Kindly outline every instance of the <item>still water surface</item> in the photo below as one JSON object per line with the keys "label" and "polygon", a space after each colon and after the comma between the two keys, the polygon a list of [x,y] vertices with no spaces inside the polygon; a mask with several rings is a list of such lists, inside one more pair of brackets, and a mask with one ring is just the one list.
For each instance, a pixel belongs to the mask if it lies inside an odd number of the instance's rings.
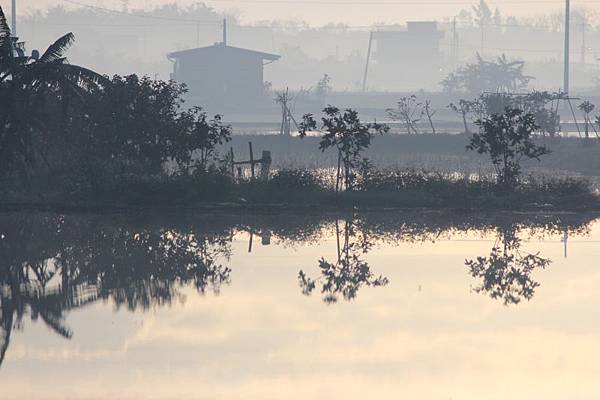
{"label": "still water surface", "polygon": [[580,399],[600,399],[600,268],[600,222],[595,215],[397,213],[324,216],[276,215],[98,215],[0,214],[0,398],[5,399]]}

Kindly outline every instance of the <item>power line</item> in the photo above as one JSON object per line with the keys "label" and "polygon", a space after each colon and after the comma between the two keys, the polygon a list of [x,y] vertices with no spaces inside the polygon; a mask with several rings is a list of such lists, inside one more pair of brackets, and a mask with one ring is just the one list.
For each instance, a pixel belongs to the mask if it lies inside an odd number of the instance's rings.
{"label": "power line", "polygon": [[[114,27],[133,28],[153,28],[161,26],[175,26],[175,24],[160,24],[160,25],[148,23],[146,24],[132,24],[126,23],[118,24],[88,23],[66,22],[49,22],[34,20],[23,20],[19,21],[20,24],[31,25],[55,26],[66,27],[105,27],[110,28]],[[176,27],[177,26],[197,26],[197,23],[189,22],[184,23],[177,23]],[[209,26],[208,24],[204,24],[205,26]]]}
{"label": "power line", "polygon": [[[227,3],[250,4],[278,4],[282,5],[291,4],[299,4],[315,6],[320,5],[367,5],[371,6],[375,5],[379,6],[392,5],[446,5],[450,6],[455,5],[473,5],[472,1],[447,2],[436,0],[428,0],[418,1],[414,0],[404,1],[376,1],[354,0],[342,0],[340,1],[326,0],[240,0],[206,0],[206,2],[213,3]],[[489,4],[498,6],[503,5],[516,5],[545,4],[554,4],[558,5],[562,4],[562,0],[535,0],[523,1],[511,0],[503,2],[490,2]],[[579,4],[600,4],[600,0],[580,0]]]}
{"label": "power line", "polygon": [[83,7],[102,11],[126,16],[131,17],[151,19],[159,20],[183,22],[187,22],[199,25],[202,24],[210,24],[221,25],[223,21],[217,20],[199,20],[174,17],[166,17],[144,14],[137,14],[124,11],[121,11],[103,7],[91,5],[72,0],[61,0],[64,2]]}

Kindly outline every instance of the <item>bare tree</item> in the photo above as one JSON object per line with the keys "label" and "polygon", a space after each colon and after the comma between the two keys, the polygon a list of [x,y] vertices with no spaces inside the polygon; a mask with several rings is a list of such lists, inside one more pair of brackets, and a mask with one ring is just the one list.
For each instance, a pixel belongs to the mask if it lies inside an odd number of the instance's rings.
{"label": "bare tree", "polygon": [[437,111],[431,109],[431,102],[430,100],[426,100],[424,107],[424,112],[427,117],[433,134],[436,134],[436,130],[432,119],[434,115],[435,115]]}
{"label": "bare tree", "polygon": [[393,109],[389,108],[386,111],[391,119],[403,122],[408,134],[419,134],[417,126],[424,114],[423,108],[423,104],[418,101],[415,95],[402,97],[397,104],[397,108]]}
{"label": "bare tree", "polygon": [[585,127],[585,137],[589,139],[589,128],[591,125],[595,132],[596,130],[593,124],[590,119],[590,114],[595,110],[596,106],[592,103],[586,100],[577,107],[582,111],[584,115]]}

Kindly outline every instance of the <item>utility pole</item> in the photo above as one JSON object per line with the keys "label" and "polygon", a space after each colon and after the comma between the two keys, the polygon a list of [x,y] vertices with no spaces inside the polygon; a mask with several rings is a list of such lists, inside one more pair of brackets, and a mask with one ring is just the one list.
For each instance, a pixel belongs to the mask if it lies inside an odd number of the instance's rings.
{"label": "utility pole", "polygon": [[373,36],[373,31],[370,32],[368,47],[366,61],[362,85],[362,90],[363,94],[366,91],[367,83],[368,72],[370,60],[372,46]]}
{"label": "utility pole", "polygon": [[452,29],[452,60],[453,68],[455,71],[458,66],[458,43],[457,28],[457,24],[456,17],[453,18]]}
{"label": "utility pole", "polygon": [[586,50],[587,52],[586,45],[586,26],[587,24],[585,20],[582,24],[582,42],[581,59],[581,63],[584,67],[585,66],[586,60]]}
{"label": "utility pole", "polygon": [[16,15],[17,11],[16,0],[12,0],[12,13],[11,17],[12,23],[11,29],[13,37],[16,37],[17,35],[17,28]]}
{"label": "utility pole", "polygon": [[484,37],[485,33],[484,28],[484,22],[482,16],[481,18],[480,24],[481,34],[481,44],[480,54],[483,59],[484,56]]}
{"label": "utility pole", "polygon": [[223,45],[226,46],[227,46],[227,21],[225,17],[222,24],[223,30],[222,37]]}
{"label": "utility pole", "polygon": [[564,77],[563,90],[567,95],[569,92],[569,79],[570,75],[569,70],[570,64],[569,60],[570,52],[570,0],[565,0],[565,31],[564,54]]}
{"label": "utility pole", "polygon": [[200,47],[200,25],[198,22],[196,25],[196,47]]}

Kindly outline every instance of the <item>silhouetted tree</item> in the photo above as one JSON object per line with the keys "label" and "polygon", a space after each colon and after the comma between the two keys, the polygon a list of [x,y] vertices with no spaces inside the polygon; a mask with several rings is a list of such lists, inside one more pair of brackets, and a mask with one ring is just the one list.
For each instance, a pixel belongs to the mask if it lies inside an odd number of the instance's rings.
{"label": "silhouetted tree", "polygon": [[448,107],[453,111],[457,113],[461,116],[463,122],[464,128],[464,133],[471,134],[469,127],[467,118],[469,114],[478,113],[480,108],[480,104],[476,101],[472,101],[460,99],[457,104],[451,102]]}
{"label": "silhouetted tree", "polygon": [[[371,249],[372,242],[367,239],[366,232],[358,232],[355,220],[345,221],[343,235],[341,239],[338,222],[336,220],[337,259],[334,263],[326,261],[324,257],[319,260],[319,268],[322,276],[317,280],[322,282],[321,292],[326,303],[336,303],[340,294],[346,300],[353,300],[362,286],[384,286],[388,284],[388,279],[382,276],[375,277],[371,271],[368,263],[361,258],[365,254]],[[316,281],[307,276],[305,272],[301,270],[298,275],[299,283],[303,294],[310,295],[316,287]]]}
{"label": "silhouetted tree", "polygon": [[84,107],[73,110],[69,131],[61,150],[75,154],[71,162],[104,175],[116,174],[115,168],[123,172],[136,172],[140,174],[161,174],[164,162],[173,161],[179,172],[186,174],[191,171],[205,172],[213,165],[217,165],[219,161],[218,147],[231,140],[231,127],[223,123],[221,115],[215,115],[212,119],[199,107],[183,108],[185,87],[173,81],[154,80],[145,76],[130,75],[125,77],[114,76],[106,86],[88,98]]}
{"label": "silhouetted tree", "polygon": [[478,54],[476,63],[470,64],[461,67],[454,73],[449,74],[441,83],[445,92],[453,93],[458,91],[470,94],[479,94],[483,92],[514,92],[525,89],[529,83],[533,78],[524,74],[523,70],[525,63],[524,61],[509,61],[505,55],[498,57],[496,61],[486,61]]}
{"label": "silhouetted tree", "polygon": [[451,103],[448,108],[461,115],[465,128],[465,132],[470,133],[468,130],[468,118],[474,122],[494,114],[502,114],[506,108],[519,109],[534,116],[538,133],[552,137],[556,136],[560,128],[560,117],[556,111],[558,102],[564,99],[565,93],[554,93],[533,91],[526,94],[492,93],[486,93],[482,94],[473,100],[459,100],[458,104]]}
{"label": "silhouetted tree", "polygon": [[188,284],[201,293],[211,289],[217,294],[222,284],[229,283],[230,269],[218,261],[230,257],[230,232],[209,234],[191,229],[186,230],[113,226],[99,226],[84,218],[65,218],[61,216],[29,215],[23,218],[15,217],[3,218],[0,239],[0,348],[0,366],[5,355],[13,328],[21,326],[23,318],[30,316],[32,320],[42,319],[54,332],[68,339],[73,334],[65,324],[65,312],[102,299],[110,300],[118,307],[125,305],[129,310],[146,309],[156,305],[168,305],[174,300],[182,298],[178,288]]}
{"label": "silhouetted tree", "polygon": [[331,78],[328,74],[324,74],[320,80],[317,83],[315,90],[315,94],[320,97],[324,97],[324,96],[328,95],[331,90]]}
{"label": "silhouetted tree", "polygon": [[590,115],[594,110],[596,107],[594,104],[586,100],[586,101],[582,102],[578,107],[583,113],[584,114],[585,132],[585,137],[589,139],[589,128],[591,124]]}
{"label": "silhouetted tree", "polygon": [[522,254],[520,250],[521,241],[517,236],[515,227],[499,228],[496,242],[489,256],[465,261],[471,275],[475,278],[479,279],[483,282],[475,288],[475,292],[488,294],[492,299],[502,299],[505,305],[518,304],[522,300],[531,300],[539,283],[532,279],[531,274],[537,269],[544,269],[551,264],[551,260],[541,257],[537,254]]}
{"label": "silhouetted tree", "polygon": [[525,158],[540,160],[540,157],[551,152],[544,146],[536,145],[531,135],[537,128],[532,114],[527,114],[520,110],[507,108],[503,114],[494,114],[476,122],[481,129],[479,133],[474,133],[467,146],[467,150],[476,151],[481,154],[489,154],[497,175],[498,183],[505,188],[514,188],[521,171],[521,158]]}
{"label": "silhouetted tree", "polygon": [[372,139],[375,135],[379,135],[389,132],[389,126],[375,122],[365,124],[360,121],[357,111],[351,109],[341,110],[330,105],[323,110],[322,125],[319,129],[312,114],[303,115],[303,120],[300,125],[300,136],[304,137],[308,131],[320,130],[324,133],[318,147],[323,151],[334,146],[338,152],[338,165],[336,177],[336,191],[339,190],[340,176],[340,166],[343,166],[343,184],[346,190],[352,190],[355,176],[353,170],[358,166],[361,159],[363,150],[369,147]]}
{"label": "silhouetted tree", "polygon": [[491,23],[493,19],[493,14],[491,9],[485,0],[480,0],[478,6],[472,6],[472,9],[475,15],[477,24],[481,25],[481,24],[485,25]]}
{"label": "silhouetted tree", "polygon": [[64,54],[74,40],[73,34],[69,33],[59,38],[39,57],[25,56],[24,47],[12,37],[3,11],[0,6],[0,173],[6,174],[17,170],[25,179],[28,175],[28,170],[36,164],[36,160],[45,158],[43,143],[52,141],[47,136],[56,133],[48,131],[45,120],[48,114],[48,101],[55,100],[66,106],[69,102],[80,99],[85,93],[96,89],[107,80],[98,74],[85,68],[68,64]]}
{"label": "silhouetted tree", "polygon": [[402,97],[397,104],[397,108],[394,109],[390,108],[386,110],[387,113],[392,120],[400,121],[404,124],[408,134],[418,134],[417,124],[419,123],[424,114],[423,105],[422,103],[418,101],[415,95]]}

